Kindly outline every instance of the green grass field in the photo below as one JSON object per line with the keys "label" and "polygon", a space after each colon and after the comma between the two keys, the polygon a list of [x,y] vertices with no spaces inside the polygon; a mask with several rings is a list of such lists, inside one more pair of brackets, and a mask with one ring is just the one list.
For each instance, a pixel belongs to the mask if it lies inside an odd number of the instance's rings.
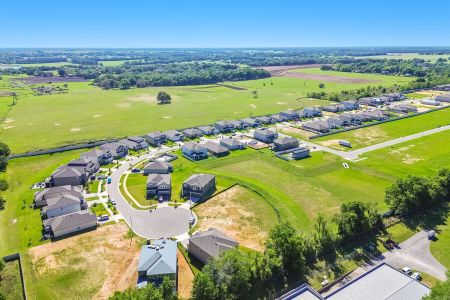
{"label": "green grass field", "polygon": [[4,295],[6,300],[18,300],[23,299],[22,288],[22,284],[20,276],[20,269],[18,261],[9,262],[5,264],[5,268],[0,272],[0,294]]}
{"label": "green grass field", "polygon": [[[325,100],[314,100],[305,98],[308,93],[319,90],[318,81],[275,77],[259,80],[236,82],[228,84],[244,89],[238,90],[228,87],[214,85],[134,89],[126,90],[102,90],[87,83],[68,83],[70,93],[64,94],[37,96],[30,95],[23,91],[17,104],[6,113],[0,129],[0,139],[10,145],[14,153],[37,149],[47,148],[79,141],[142,134],[155,130],[177,129],[192,126],[208,124],[221,119],[232,119],[277,112],[291,108],[296,109],[306,106],[326,104]],[[366,83],[328,83],[325,88],[320,90],[329,93],[359,88],[369,85]],[[156,105],[156,94],[161,90],[166,90],[172,97],[172,105]],[[398,84],[411,79],[389,76],[382,76],[386,85]],[[11,103],[11,97],[4,97],[4,101],[0,102],[0,111],[7,111],[7,103]],[[252,90],[258,90],[258,98],[253,97]],[[355,74],[355,76],[366,76],[366,74]],[[375,82],[377,86],[383,83]]]}
{"label": "green grass field", "polygon": [[448,108],[442,110],[400,120],[349,131],[326,136],[311,140],[312,142],[340,150],[349,150],[349,149],[339,145],[339,140],[346,140],[352,143],[352,149],[356,149],[365,147],[404,136],[410,135],[435,128],[450,124],[450,109]]}

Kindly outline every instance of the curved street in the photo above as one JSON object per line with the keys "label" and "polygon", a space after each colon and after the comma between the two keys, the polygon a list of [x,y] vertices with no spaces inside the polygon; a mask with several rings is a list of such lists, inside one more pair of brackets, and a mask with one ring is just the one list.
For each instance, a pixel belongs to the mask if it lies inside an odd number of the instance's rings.
{"label": "curved street", "polygon": [[157,154],[165,151],[157,150],[153,150],[148,153],[144,154],[139,157],[130,157],[131,159],[122,164],[119,168],[112,172],[111,177],[111,183],[106,185],[106,189],[108,196],[116,201],[116,207],[127,223],[137,235],[149,239],[169,238],[186,234],[189,230],[189,220],[191,217],[191,211],[184,205],[176,207],[167,206],[161,207],[151,210],[139,210],[132,207],[122,195],[119,189],[120,179],[123,174],[129,169],[130,165],[134,165],[143,160],[146,160]]}

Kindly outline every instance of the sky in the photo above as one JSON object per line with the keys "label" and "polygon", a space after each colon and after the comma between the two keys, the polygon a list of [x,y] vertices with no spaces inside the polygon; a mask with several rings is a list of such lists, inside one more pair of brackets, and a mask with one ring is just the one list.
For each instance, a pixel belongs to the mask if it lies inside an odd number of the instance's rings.
{"label": "sky", "polygon": [[450,0],[421,0],[373,0],[369,1],[329,0],[324,1],[280,0],[275,1],[233,0],[130,0],[126,1],[110,0],[57,0],[15,0],[3,2],[1,6],[0,48],[29,47],[150,48],[171,47],[198,48],[209,47],[302,47],[389,46],[450,46]]}

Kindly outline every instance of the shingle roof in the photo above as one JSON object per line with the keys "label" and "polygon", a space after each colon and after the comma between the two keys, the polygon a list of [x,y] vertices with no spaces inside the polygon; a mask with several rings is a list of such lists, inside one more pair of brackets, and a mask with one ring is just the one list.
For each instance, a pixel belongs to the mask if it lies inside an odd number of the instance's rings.
{"label": "shingle roof", "polygon": [[78,197],[71,195],[60,195],[62,196],[54,197],[47,199],[47,206],[44,207],[43,210],[45,212],[49,210],[54,209],[60,208],[75,204],[80,204],[80,200]]}
{"label": "shingle roof", "polygon": [[243,144],[239,141],[234,139],[228,138],[224,138],[226,139],[223,139],[219,142],[230,146],[236,146],[241,145]]}
{"label": "shingle roof", "polygon": [[172,166],[173,165],[167,162],[159,161],[155,161],[147,164],[144,168],[145,169],[151,169],[166,170],[170,169]]}
{"label": "shingle roof", "polygon": [[197,233],[189,239],[189,243],[194,244],[209,255],[213,257],[217,256],[223,252],[227,250],[231,249],[237,246],[239,244],[235,240],[218,230],[213,228],[206,231]]}
{"label": "shingle roof", "polygon": [[177,265],[177,258],[176,254],[177,248],[175,241],[167,240],[157,240],[151,245],[146,245],[142,246],[138,266],[138,272],[146,272],[147,276],[157,275],[172,274],[176,273]]}
{"label": "shingle roof", "polygon": [[281,137],[283,138],[279,138],[275,140],[274,141],[275,144],[279,144],[283,145],[293,143],[298,142],[298,139],[291,137]]}
{"label": "shingle roof", "polygon": [[63,165],[55,171],[52,175],[53,178],[62,178],[73,177],[77,177],[81,176],[81,172],[75,168],[74,167],[70,167],[66,165]]}
{"label": "shingle roof", "polygon": [[76,186],[64,185],[66,186],[61,186],[49,188],[43,190],[36,193],[35,194],[35,199],[40,200],[45,198],[46,199],[53,197],[56,197],[60,195],[69,194],[74,195],[78,197],[82,197],[82,189],[80,186]]}
{"label": "shingle roof", "polygon": [[53,232],[58,231],[72,227],[78,226],[95,221],[97,220],[96,216],[87,210],[77,212],[49,219],[43,221],[44,226],[51,226]]}
{"label": "shingle roof", "polygon": [[149,174],[147,180],[147,184],[152,183],[156,185],[164,184],[166,185],[170,185],[171,183],[171,174]]}
{"label": "shingle roof", "polygon": [[209,141],[208,141],[202,145],[210,151],[216,153],[220,153],[229,152],[228,148],[225,147],[216,143]]}
{"label": "shingle roof", "polygon": [[185,148],[191,151],[204,151],[205,149],[205,147],[197,143],[193,142],[188,142],[183,145],[183,148]]}
{"label": "shingle roof", "polygon": [[183,183],[196,186],[203,187],[216,177],[215,176],[210,174],[198,173],[200,174],[195,174],[191,176],[186,180]]}

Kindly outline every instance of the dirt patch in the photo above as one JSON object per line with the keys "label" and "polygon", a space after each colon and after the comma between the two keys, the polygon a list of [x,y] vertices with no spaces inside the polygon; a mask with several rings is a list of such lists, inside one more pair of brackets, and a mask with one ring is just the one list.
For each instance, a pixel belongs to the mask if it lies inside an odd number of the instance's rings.
{"label": "dirt patch", "polygon": [[252,108],[257,108],[257,106],[253,104],[248,105]]}
{"label": "dirt patch", "polygon": [[410,150],[416,146],[414,145],[407,145],[409,146],[402,147],[395,150],[391,150],[390,153],[393,154],[394,154],[401,159],[401,160],[404,164],[411,165],[419,161],[421,161],[424,159],[417,157],[413,157],[412,155],[408,153],[403,153]]}
{"label": "dirt patch", "polygon": [[2,128],[6,130],[9,129],[13,128],[15,126],[3,126]]}
{"label": "dirt patch", "polygon": [[98,118],[103,116],[101,114],[97,114],[92,117],[94,118]]}
{"label": "dirt patch", "polygon": [[189,265],[182,254],[179,250],[177,250],[178,264],[178,280],[177,285],[178,283],[177,289],[178,295],[183,299],[190,299],[193,285],[194,275]]}
{"label": "dirt patch", "polygon": [[164,119],[170,119],[173,117],[171,116],[164,116],[160,118]]}
{"label": "dirt patch", "polygon": [[141,95],[130,97],[126,97],[126,100],[129,102],[135,102],[152,103],[157,103],[157,101],[156,96],[152,95],[145,94],[141,94]]}
{"label": "dirt patch", "polygon": [[359,143],[365,146],[371,145],[375,142],[388,138],[388,134],[384,131],[381,129],[377,127],[369,127],[359,131],[358,130],[354,131],[353,135],[357,143]]}
{"label": "dirt patch", "polygon": [[287,71],[292,70],[300,69],[313,68],[319,68],[323,65],[321,64],[307,64],[303,65],[299,65],[281,66],[268,66],[260,67],[260,68],[270,72],[269,73],[273,76],[280,76]]}
{"label": "dirt patch", "polygon": [[305,139],[306,140],[311,136],[315,135],[314,133],[301,129],[293,127],[285,127],[287,128],[283,128],[282,132],[289,135],[290,134],[297,136],[299,138]]}
{"label": "dirt patch", "polygon": [[85,289],[94,294],[93,299],[106,299],[117,290],[123,290],[135,285],[137,278],[137,266],[140,249],[137,238],[131,243],[125,237],[129,228],[123,224],[116,224],[99,228],[94,231],[55,242],[32,248],[29,251],[34,275],[41,285],[46,285],[46,278],[57,278],[64,275],[69,269],[84,275],[76,286],[51,286],[52,289],[74,293],[85,294]]}
{"label": "dirt patch", "polygon": [[77,132],[81,130],[81,128],[72,128],[71,127],[70,132]]}
{"label": "dirt patch", "polygon": [[358,78],[346,77],[337,76],[321,74],[311,74],[295,72],[283,72],[276,76],[303,79],[321,81],[325,82],[344,83],[371,83],[380,82],[375,80],[370,80]]}
{"label": "dirt patch", "polygon": [[14,80],[20,81],[27,84],[31,85],[36,84],[55,83],[70,82],[83,82],[88,81],[80,77],[59,77],[53,76],[55,77],[34,77],[18,78],[14,78]]}
{"label": "dirt patch", "polygon": [[197,231],[204,231],[210,228],[217,228],[238,241],[243,246],[260,251],[264,249],[264,242],[268,234],[268,230],[261,227],[258,223],[260,221],[264,222],[264,220],[260,220],[261,216],[254,209],[247,207],[241,203],[245,197],[245,188],[237,186],[217,195],[201,205],[197,209],[197,213],[200,217]]}

